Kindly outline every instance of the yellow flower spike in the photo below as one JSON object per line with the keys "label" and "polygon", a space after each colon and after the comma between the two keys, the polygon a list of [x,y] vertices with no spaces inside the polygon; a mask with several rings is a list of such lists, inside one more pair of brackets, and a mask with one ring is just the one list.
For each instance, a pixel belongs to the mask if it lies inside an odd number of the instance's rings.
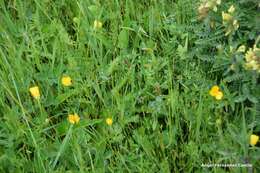
{"label": "yellow flower spike", "polygon": [[259,136],[252,134],[250,137],[250,144],[251,146],[255,146],[259,140]]}
{"label": "yellow flower spike", "polygon": [[232,4],[228,10],[229,13],[233,13],[235,10],[235,8]]}
{"label": "yellow flower spike", "polygon": [[198,19],[201,20],[205,18],[208,14],[209,10],[209,8],[204,6],[205,5],[200,5],[198,9],[198,15],[199,13]]}
{"label": "yellow flower spike", "polygon": [[66,76],[62,77],[61,81],[63,86],[68,86],[72,85],[72,80],[70,76]]}
{"label": "yellow flower spike", "polygon": [[29,90],[31,94],[32,97],[36,99],[40,99],[40,94],[39,87],[38,86],[34,86],[34,87],[29,88]]}
{"label": "yellow flower spike", "polygon": [[113,122],[112,118],[106,118],[106,124],[110,126],[114,123]]}
{"label": "yellow flower spike", "polygon": [[230,65],[230,69],[234,71],[235,69],[235,64],[231,64],[233,65]]}
{"label": "yellow flower spike", "polygon": [[255,46],[257,45],[254,45],[253,48],[248,48],[250,49],[246,52],[245,57],[246,62],[245,63],[245,69],[249,70],[253,70],[259,72],[260,72],[260,49]]}
{"label": "yellow flower spike", "polygon": [[214,12],[217,12],[217,7],[216,5],[213,9]]}
{"label": "yellow flower spike", "polygon": [[228,22],[232,20],[233,18],[231,15],[222,11],[222,16],[223,22]]}
{"label": "yellow flower spike", "polygon": [[246,61],[250,61],[254,59],[255,55],[253,50],[252,49],[251,47],[246,53],[245,57],[246,59]]}
{"label": "yellow flower spike", "polygon": [[95,20],[94,23],[94,29],[101,29],[103,24],[102,23],[101,21]]}
{"label": "yellow flower spike", "polygon": [[258,65],[257,61],[253,60],[248,63],[249,67],[253,70],[257,70],[258,69]]}
{"label": "yellow flower spike", "polygon": [[226,28],[226,31],[225,36],[227,36],[232,32],[232,28],[230,27],[229,26],[227,30]]}
{"label": "yellow flower spike", "polygon": [[80,116],[79,118],[78,114],[74,113],[76,114],[69,114],[68,117],[68,121],[72,124],[77,124],[80,120]]}
{"label": "yellow flower spike", "polygon": [[238,47],[237,52],[245,52],[246,50],[246,46],[244,45],[242,45]]}
{"label": "yellow flower spike", "polygon": [[257,48],[257,45],[255,43],[253,46],[253,51],[260,51],[260,48]]}
{"label": "yellow flower spike", "polygon": [[209,8],[213,5],[210,5],[213,3],[209,2],[206,2],[204,5],[204,7]]}
{"label": "yellow flower spike", "polygon": [[234,28],[236,31],[239,27],[239,24],[237,20],[234,20],[233,23]]}

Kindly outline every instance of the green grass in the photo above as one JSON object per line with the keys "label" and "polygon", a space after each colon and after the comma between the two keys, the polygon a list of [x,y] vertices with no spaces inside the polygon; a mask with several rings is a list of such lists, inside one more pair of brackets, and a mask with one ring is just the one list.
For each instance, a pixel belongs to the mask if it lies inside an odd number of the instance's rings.
{"label": "green grass", "polygon": [[[259,74],[252,74],[247,80],[241,79],[244,74],[237,73],[231,74],[227,69],[231,62],[230,55],[226,53],[230,46],[234,47],[242,43],[252,47],[253,40],[248,37],[256,38],[259,27],[250,16],[256,16],[256,12],[247,14],[248,7],[241,1],[237,2],[233,1],[222,2],[220,9],[226,11],[231,3],[241,7],[241,32],[227,39],[223,27],[217,26],[214,31],[197,19],[197,8],[200,1],[184,0],[126,0],[122,1],[116,0],[103,1],[81,0],[72,1],[66,0],[53,1],[49,0],[0,0],[0,172],[38,172],[82,172],[153,172],[157,173],[178,172],[258,172],[260,168],[260,154],[259,143],[252,148],[249,144],[249,135],[260,133],[259,84]],[[253,164],[252,168],[204,168],[200,165],[209,163]],[[214,85],[219,85],[225,97],[219,102],[209,95],[209,90]],[[35,85],[39,86],[42,98],[37,101],[29,94],[29,88]],[[79,124],[71,125],[66,118],[72,113],[77,113],[81,117]],[[72,79],[72,86],[64,87],[61,83],[61,77],[68,74]],[[93,20],[100,20],[103,24],[102,29],[93,29]],[[219,53],[214,47],[223,44],[225,53]],[[105,121],[108,116],[113,118],[113,126],[108,126]],[[221,21],[221,11],[215,21]],[[256,11],[253,5],[249,10]]]}

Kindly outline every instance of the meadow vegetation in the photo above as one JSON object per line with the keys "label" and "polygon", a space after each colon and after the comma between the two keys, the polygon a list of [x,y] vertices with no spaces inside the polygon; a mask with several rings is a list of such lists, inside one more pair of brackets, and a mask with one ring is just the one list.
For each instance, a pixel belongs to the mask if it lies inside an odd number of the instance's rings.
{"label": "meadow vegetation", "polygon": [[[106,0],[0,0],[0,173],[42,173],[47,172],[60,173],[111,172],[148,173],[193,172],[197,173],[206,172],[220,173],[225,172],[260,172],[260,77],[260,0]],[[247,164],[252,166],[246,167],[206,167],[202,164]]]}

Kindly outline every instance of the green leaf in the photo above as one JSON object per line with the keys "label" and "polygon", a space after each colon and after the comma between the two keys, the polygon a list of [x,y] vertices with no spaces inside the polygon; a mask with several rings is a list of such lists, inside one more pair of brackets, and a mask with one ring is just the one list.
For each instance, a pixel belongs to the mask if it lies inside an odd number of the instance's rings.
{"label": "green leaf", "polygon": [[123,49],[128,47],[129,35],[129,31],[124,29],[119,33],[118,40],[118,47]]}
{"label": "green leaf", "polygon": [[239,95],[241,96],[237,96],[234,101],[238,103],[245,101],[247,98],[245,95]]}
{"label": "green leaf", "polygon": [[253,103],[258,103],[258,99],[255,97],[251,95],[247,95],[249,96],[247,97],[249,101],[251,101]]}
{"label": "green leaf", "polygon": [[88,7],[89,10],[94,16],[98,16],[98,13],[100,10],[99,6],[95,5],[91,5],[89,6]]}

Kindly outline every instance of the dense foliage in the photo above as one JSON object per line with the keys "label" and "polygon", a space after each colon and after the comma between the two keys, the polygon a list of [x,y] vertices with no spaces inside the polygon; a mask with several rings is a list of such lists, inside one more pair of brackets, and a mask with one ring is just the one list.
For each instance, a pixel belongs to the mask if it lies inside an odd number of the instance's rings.
{"label": "dense foliage", "polygon": [[[240,172],[260,172],[260,146],[258,142],[260,133],[260,47],[260,4],[258,0],[209,0],[205,1],[191,0],[111,0],[107,1],[79,0],[74,1],[68,0],[0,0],[0,156],[0,172],[132,172]],[[208,167],[204,164],[247,164],[252,166],[236,167]]]}

